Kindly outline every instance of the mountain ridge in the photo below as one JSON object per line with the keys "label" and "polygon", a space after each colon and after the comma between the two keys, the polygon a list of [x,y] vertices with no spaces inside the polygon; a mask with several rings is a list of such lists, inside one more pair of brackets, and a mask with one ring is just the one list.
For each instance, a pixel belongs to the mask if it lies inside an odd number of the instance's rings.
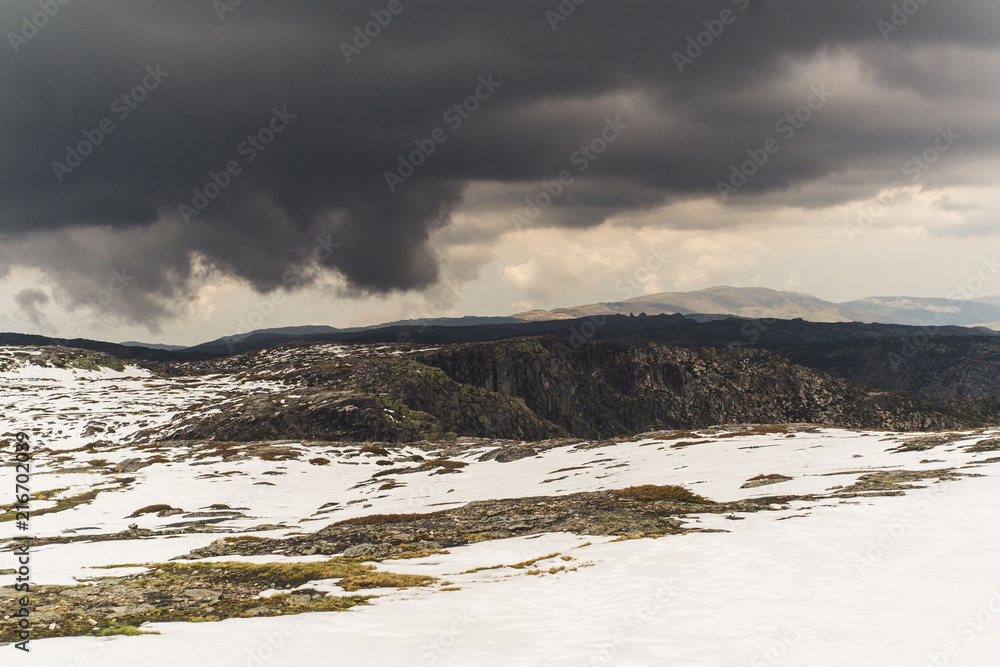
{"label": "mountain ridge", "polygon": [[928,326],[957,325],[961,326],[990,325],[1000,322],[1000,302],[900,296],[872,296],[841,303],[830,302],[805,293],[757,287],[745,288],[718,286],[691,292],[665,292],[640,296],[617,302],[606,302],[549,310],[532,310],[514,316],[531,321],[629,313],[700,315],[729,315],[752,318],[804,319],[815,322],[860,322]]}

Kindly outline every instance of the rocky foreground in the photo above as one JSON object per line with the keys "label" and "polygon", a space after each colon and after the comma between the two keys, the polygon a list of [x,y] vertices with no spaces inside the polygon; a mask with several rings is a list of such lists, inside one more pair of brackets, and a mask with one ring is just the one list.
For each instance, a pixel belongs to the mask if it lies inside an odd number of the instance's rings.
{"label": "rocky foreground", "polygon": [[[870,416],[908,403],[878,403],[867,390],[851,386],[856,395],[794,398],[790,388],[838,386],[759,353],[592,349],[588,360],[562,361],[537,340],[506,349],[511,362],[495,362],[496,375],[466,377],[465,355],[488,367],[481,348],[295,346],[216,361],[166,366],[125,365],[94,354],[54,348],[0,350],[7,452],[17,431],[26,431],[33,445],[31,521],[33,638],[35,647],[58,653],[70,637],[125,637],[117,641],[182,641],[202,623],[255,623],[270,619],[345,618],[340,623],[455,595],[502,595],[511,586],[530,597],[517,581],[537,581],[538,592],[589,580],[588,573],[655,543],[658,553],[700,541],[781,527],[790,540],[808,523],[855,516],[853,508],[905,507],[891,516],[906,532],[934,513],[946,491],[992,478],[1000,458],[1000,432],[984,427],[918,433],[841,428],[806,422],[667,428],[590,438],[569,433],[633,419],[659,427],[668,417],[649,416],[641,391],[633,414],[616,410],[612,388],[630,378],[653,393],[673,391],[679,402],[739,414],[750,405],[712,394],[708,387],[764,386],[765,369],[785,369],[788,387],[773,382],[761,405],[796,413],[805,403],[821,411],[864,405]],[[586,391],[569,392],[574,401],[604,401],[604,415],[586,424],[560,421],[557,371],[587,374],[606,352],[620,368],[620,380],[594,378]],[[0,585],[0,641],[15,641],[13,618],[20,594],[13,589],[15,507],[0,508]],[[878,524],[835,546],[844,564],[863,576],[888,558]],[[552,410],[518,395],[517,366],[551,389]],[[528,429],[538,438],[506,438],[488,434]],[[300,654],[288,653],[287,664],[312,664]],[[12,481],[11,465],[0,468],[6,485]],[[713,541],[710,553],[724,553],[726,546]],[[257,636],[251,625],[234,636]],[[288,437],[293,426],[309,437]]]}

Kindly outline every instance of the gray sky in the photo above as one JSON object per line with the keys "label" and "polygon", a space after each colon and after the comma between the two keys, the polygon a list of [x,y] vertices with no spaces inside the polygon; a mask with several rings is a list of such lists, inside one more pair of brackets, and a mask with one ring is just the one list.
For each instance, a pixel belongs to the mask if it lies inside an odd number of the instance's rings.
{"label": "gray sky", "polygon": [[[907,2],[832,0],[619,1],[385,1],[191,2],[17,0],[0,8],[7,44],[0,51],[0,255],[0,329],[109,339],[140,338],[192,343],[251,327],[317,323],[347,327],[410,316],[496,314],[727,284],[793,289],[837,301],[872,295],[947,296],[978,273],[996,249],[1000,74],[1000,4],[986,0]],[[979,294],[1000,294],[1000,281],[985,280]]]}

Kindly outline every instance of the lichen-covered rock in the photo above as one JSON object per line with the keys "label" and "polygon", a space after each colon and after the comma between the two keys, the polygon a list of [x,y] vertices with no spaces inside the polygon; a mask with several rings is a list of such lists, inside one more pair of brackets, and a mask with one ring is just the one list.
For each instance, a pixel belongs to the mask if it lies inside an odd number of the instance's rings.
{"label": "lichen-covered rock", "polygon": [[369,543],[357,544],[346,549],[343,554],[345,558],[378,558],[387,556],[390,551],[389,545],[377,545]]}
{"label": "lichen-covered rock", "polygon": [[645,501],[635,499],[626,490],[586,492],[563,495],[477,501],[456,508],[423,514],[371,515],[334,523],[314,533],[273,539],[231,537],[191,552],[187,558],[202,558],[224,555],[273,555],[298,556],[310,554],[342,555],[349,558],[390,558],[435,549],[444,549],[476,542],[550,532],[570,532],[582,535],[660,535],[690,532],[681,519],[688,514],[769,511],[794,499],[812,498],[787,496],[759,498],[721,504],[689,493]]}
{"label": "lichen-covered rock", "polygon": [[152,465],[152,462],[138,458],[131,458],[133,459],[128,459],[118,464],[114,467],[113,471],[117,473],[132,473]]}

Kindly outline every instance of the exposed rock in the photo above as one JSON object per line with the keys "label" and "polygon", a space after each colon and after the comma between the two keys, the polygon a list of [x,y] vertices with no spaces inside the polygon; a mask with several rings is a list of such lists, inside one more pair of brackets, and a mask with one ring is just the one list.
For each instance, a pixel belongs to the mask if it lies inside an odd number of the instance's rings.
{"label": "exposed rock", "polygon": [[625,491],[603,491],[554,496],[477,501],[455,508],[427,514],[375,515],[335,523],[314,533],[277,539],[231,537],[193,551],[186,557],[199,558],[226,555],[259,555],[272,554],[296,556],[315,553],[329,555],[341,554],[353,558],[386,558],[429,549],[447,548],[475,542],[549,532],[571,532],[582,535],[603,535],[668,534],[689,532],[680,519],[688,514],[769,511],[772,504],[782,505],[794,499],[808,499],[812,497],[769,497],[729,503],[715,503],[692,494],[683,496],[689,500],[664,500],[640,501],[621,495]]}
{"label": "exposed rock", "polygon": [[113,471],[117,473],[132,473],[154,464],[153,462],[138,458],[130,458],[118,464],[114,467]]}
{"label": "exposed rock", "polygon": [[[295,344],[209,362],[185,364],[188,373],[228,373],[237,379],[279,381],[289,389],[239,398],[219,405],[220,413],[193,409],[178,416],[171,440],[209,441],[224,461],[255,454],[236,446],[220,449],[216,445],[283,440],[310,440],[390,443],[453,442],[470,438],[491,438],[530,443],[568,437],[588,439],[579,447],[601,447],[604,439],[642,432],[697,428],[730,423],[772,424],[799,423],[900,430],[970,429],[1000,423],[1000,398],[968,401],[930,399],[875,390],[798,365],[764,350],[742,347],[692,349],[647,342],[567,341],[545,338],[526,338],[425,349],[414,345],[352,346],[331,356],[322,345]],[[530,455],[532,445],[495,453],[500,462]],[[159,435],[150,431],[141,437],[155,439]],[[322,464],[320,456],[305,459]]]}
{"label": "exposed rock", "polygon": [[181,591],[181,596],[188,599],[201,602],[205,602],[218,600],[221,596],[220,592],[208,589],[188,588]]}
{"label": "exposed rock", "polygon": [[[378,545],[367,543],[357,544],[346,549],[343,554],[345,558],[378,558],[387,556],[391,548],[387,545]],[[310,547],[302,550],[303,552],[307,550],[312,549],[314,553],[319,549]]]}
{"label": "exposed rock", "polygon": [[935,482],[954,480],[964,477],[974,477],[980,475],[957,472],[953,469],[939,469],[935,470],[918,471],[898,470],[872,472],[861,475],[855,483],[836,492],[836,497],[851,497],[858,494],[901,495],[907,490],[925,487],[914,483],[926,480],[935,480]]}
{"label": "exposed rock", "polygon": [[963,450],[967,453],[980,453],[985,452],[1000,451],[1000,438],[988,438],[979,441]]}
{"label": "exposed rock", "polygon": [[740,488],[742,489],[755,488],[768,485],[771,485],[791,480],[793,478],[780,474],[762,474],[747,480]]}
{"label": "exposed rock", "polygon": [[955,433],[921,435],[907,439],[901,445],[890,450],[895,453],[915,452],[926,451],[941,446],[947,445],[969,437],[969,434]]}
{"label": "exposed rock", "polygon": [[899,393],[880,392],[800,366],[762,350],[742,348],[687,349],[649,343],[586,342],[572,345],[553,339],[538,338],[448,346],[436,351],[414,353],[417,360],[445,371],[454,380],[523,400],[535,413],[578,437],[595,438],[662,429],[696,428],[736,422],[778,424],[792,422],[820,423],[845,427],[920,430],[978,427],[1000,422],[1000,407],[980,402],[937,402]]}
{"label": "exposed rock", "polygon": [[166,517],[178,515],[184,513],[184,509],[174,508],[160,510],[157,514],[158,517]]}

